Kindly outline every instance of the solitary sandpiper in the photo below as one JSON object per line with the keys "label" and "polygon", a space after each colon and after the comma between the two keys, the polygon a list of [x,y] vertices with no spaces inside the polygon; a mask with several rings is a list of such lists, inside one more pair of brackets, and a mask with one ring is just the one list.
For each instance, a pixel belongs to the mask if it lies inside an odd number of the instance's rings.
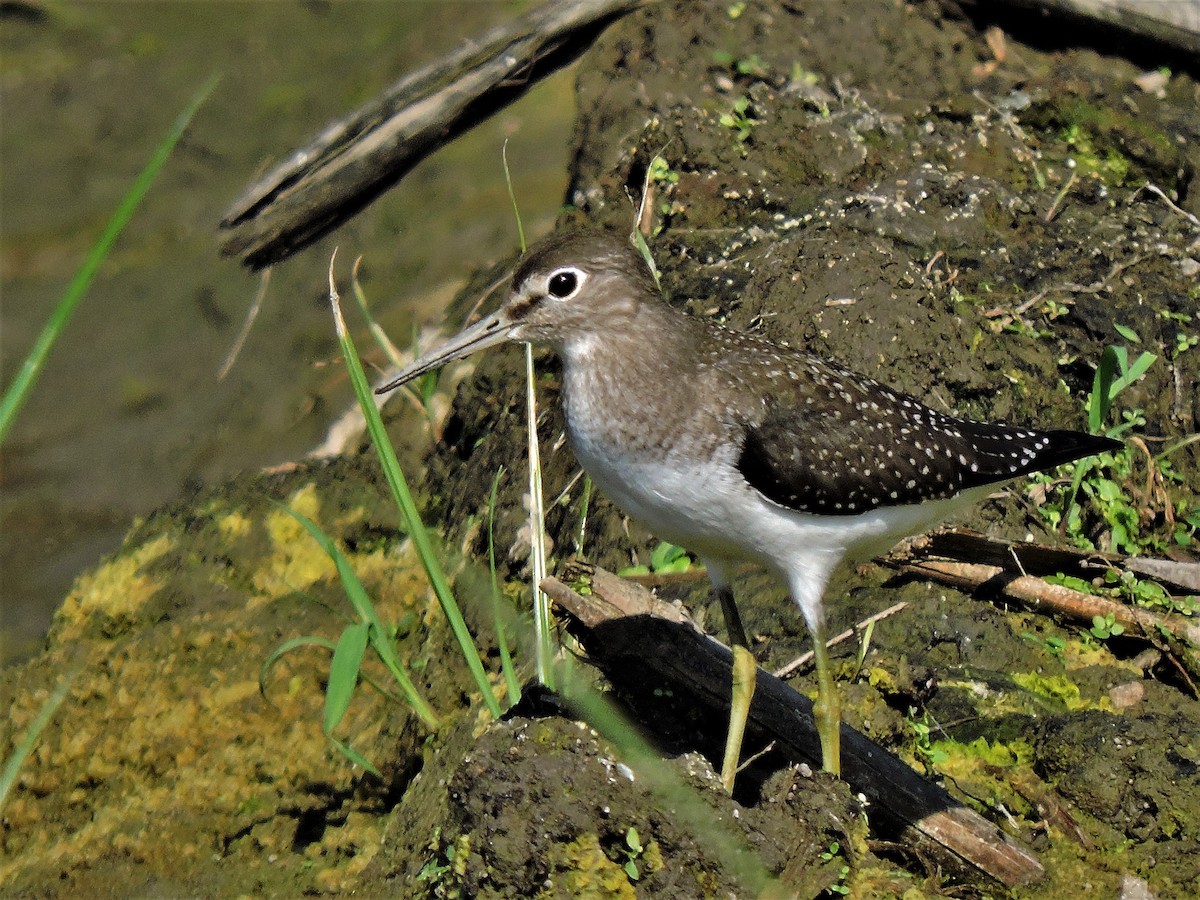
{"label": "solitary sandpiper", "polygon": [[680,312],[667,304],[646,264],[628,242],[605,231],[579,231],[553,235],[528,253],[516,269],[507,298],[498,310],[405,368],[380,394],[454,359],[507,340],[549,345],[563,359],[563,400],[567,433],[575,455],[603,493],[661,538],[689,549],[703,559],[724,613],[734,651],[734,701],[721,779],[732,790],[756,671],[730,587],[729,573],[741,561],[759,562],[782,578],[803,615],[812,640],[818,681],[817,723],[825,770],[839,772],[840,707],[825,645],[824,589],[832,571],[844,558],[869,558],[978,500],[996,483],[1121,446],[1116,441],[1083,433],[978,423],[936,412],[911,397],[832,363]]}

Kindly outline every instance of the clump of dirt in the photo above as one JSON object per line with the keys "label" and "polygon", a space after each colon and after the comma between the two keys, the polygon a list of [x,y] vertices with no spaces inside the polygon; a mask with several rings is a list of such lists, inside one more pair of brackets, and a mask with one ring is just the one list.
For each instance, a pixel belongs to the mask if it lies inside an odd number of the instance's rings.
{"label": "clump of dirt", "polygon": [[[294,519],[267,501],[273,498],[314,519],[339,541],[386,622],[399,623],[399,648],[424,696],[442,714],[459,714],[467,691],[464,667],[410,549],[399,544],[395,521],[361,464],[349,460],[278,475],[249,478],[161,511],[133,530],[119,553],[77,583],[57,616],[47,651],[29,664],[5,671],[0,696],[10,712],[3,745],[8,757],[59,680],[71,680],[65,700],[23,767],[17,788],[4,810],[0,879],[9,895],[116,896],[205,892],[289,894],[350,887],[375,853],[389,811],[424,764],[429,732],[407,709],[365,690],[355,699],[337,734],[382,766],[384,778],[364,780],[333,748],[322,732],[322,700],[329,653],[312,647],[285,655],[268,673],[260,695],[260,668],[279,644],[308,634],[336,641],[348,608],[330,560]],[[378,683],[387,683],[381,666],[367,667]]]}
{"label": "clump of dirt", "polygon": [[[702,757],[685,755],[658,765],[687,786],[665,793],[650,771],[632,769],[588,725],[554,717],[537,719],[516,718],[493,726],[467,748],[465,757],[444,786],[448,812],[439,835],[429,842],[425,823],[412,827],[424,809],[420,804],[398,810],[388,842],[398,853],[382,852],[374,867],[401,882],[441,895],[493,897],[508,896],[634,897],[639,896],[703,897],[738,892],[744,888],[722,864],[722,855],[747,854],[757,867],[742,867],[757,876],[786,869],[792,859],[814,860],[833,843],[862,842],[860,808],[844,786],[826,778],[799,777],[791,771],[770,786],[771,800],[753,808],[737,808],[724,798],[712,768]],[[798,896],[814,896],[838,881],[843,857],[836,855],[791,880]],[[405,848],[425,839],[426,854],[412,857]]]}
{"label": "clump of dirt", "polygon": [[[133,530],[122,552],[76,584],[42,657],[4,674],[0,695],[12,711],[4,746],[13,747],[62,672],[77,672],[63,709],[39,742],[4,813],[0,879],[14,894],[90,894],[347,892],[435,896],[715,896],[779,875],[799,897],[845,888],[866,895],[996,893],[996,885],[955,878],[890,839],[866,834],[862,810],[844,787],[762,759],[754,789],[730,800],[713,787],[710,763],[661,733],[669,780],[691,786],[679,810],[600,737],[562,713],[483,722],[444,623],[411,564],[369,456],[239,481],[168,508]],[[1200,353],[1186,339],[1197,332],[1197,186],[1200,92],[1190,73],[1174,73],[1159,94],[1140,90],[1133,63],[1082,48],[1053,52],[1016,41],[934,4],[788,2],[748,4],[658,3],[610,27],[582,62],[569,218],[629,225],[630,202],[650,173],[657,230],[651,241],[670,300],[700,314],[820,353],[945,408],[983,418],[1082,427],[1082,399],[1104,347],[1121,343],[1159,355],[1146,377],[1119,397],[1155,448],[1200,430]],[[903,598],[909,609],[875,627],[868,652],[836,650],[847,719],[1041,853],[1048,879],[1027,895],[1057,897],[1084,884],[1114,892],[1126,878],[1142,879],[1158,897],[1200,894],[1199,705],[1167,658],[1131,641],[1111,640],[870,569],[840,573],[827,593],[833,632]],[[259,664],[285,639],[310,633],[336,639],[342,621],[299,595],[341,603],[331,564],[293,521],[262,498],[286,499],[342,543],[444,723],[433,737],[409,713],[364,691],[339,732],[385,773],[381,781],[352,771],[320,732],[324,654],[286,655],[258,697]],[[525,408],[515,354],[478,359],[426,460],[427,517],[446,531],[449,556],[485,560],[489,484],[496,469],[523,470]],[[546,490],[556,562],[578,551],[612,569],[646,557],[653,539],[598,496],[586,508],[556,406],[557,365],[544,354],[538,361]],[[804,649],[804,630],[778,584],[752,573],[738,582],[742,610],[762,663],[779,666]],[[522,575],[527,552],[523,477],[503,480],[495,530],[504,580]],[[1001,536],[1053,539],[1019,486],[983,504],[970,523]],[[1195,507],[1200,464],[1195,443],[1172,454],[1174,498]],[[726,838],[710,841],[684,812],[695,795]],[[408,448],[421,431],[413,411],[393,412],[392,430]],[[663,590],[705,611],[705,589],[699,580]],[[469,621],[483,646],[495,647],[485,615]],[[450,315],[461,318],[475,298],[464,294]],[[480,579],[464,564],[459,585]]]}

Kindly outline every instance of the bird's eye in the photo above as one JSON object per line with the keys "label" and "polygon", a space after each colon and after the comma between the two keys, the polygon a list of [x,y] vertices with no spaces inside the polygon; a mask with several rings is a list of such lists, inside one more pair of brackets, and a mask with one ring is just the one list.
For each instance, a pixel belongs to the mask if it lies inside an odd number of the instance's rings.
{"label": "bird's eye", "polygon": [[558,299],[567,299],[575,293],[579,286],[579,275],[575,269],[562,269],[553,273],[548,280],[548,291],[550,295]]}

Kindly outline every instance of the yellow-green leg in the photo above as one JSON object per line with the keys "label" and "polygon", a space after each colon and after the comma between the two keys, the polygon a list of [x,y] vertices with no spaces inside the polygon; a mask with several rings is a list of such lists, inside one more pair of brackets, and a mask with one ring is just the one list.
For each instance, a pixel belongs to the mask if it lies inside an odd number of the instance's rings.
{"label": "yellow-green leg", "polygon": [[715,589],[721,604],[729,636],[733,655],[732,686],[730,717],[721,775],[722,783],[728,793],[732,792],[740,760],[743,737],[756,684],[757,665],[748,645],[748,641],[730,587],[720,586]]}
{"label": "yellow-green leg", "polygon": [[813,710],[822,752],[822,770],[840,777],[840,695],[832,674],[828,651],[825,641],[824,627],[810,629],[813,645],[813,651],[818,683],[818,695]]}

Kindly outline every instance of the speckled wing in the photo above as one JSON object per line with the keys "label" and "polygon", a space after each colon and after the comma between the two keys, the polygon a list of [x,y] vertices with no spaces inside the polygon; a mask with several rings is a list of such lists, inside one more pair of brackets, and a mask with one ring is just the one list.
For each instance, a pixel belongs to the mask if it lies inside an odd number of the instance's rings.
{"label": "speckled wing", "polygon": [[810,357],[774,384],[758,421],[743,423],[744,438],[737,467],[751,485],[775,503],[800,511],[830,516],[855,515],[881,507],[901,506],[950,497],[960,492],[1119,447],[1118,442],[1073,431],[1044,431],[972,422],[944,415],[879,383]]}

